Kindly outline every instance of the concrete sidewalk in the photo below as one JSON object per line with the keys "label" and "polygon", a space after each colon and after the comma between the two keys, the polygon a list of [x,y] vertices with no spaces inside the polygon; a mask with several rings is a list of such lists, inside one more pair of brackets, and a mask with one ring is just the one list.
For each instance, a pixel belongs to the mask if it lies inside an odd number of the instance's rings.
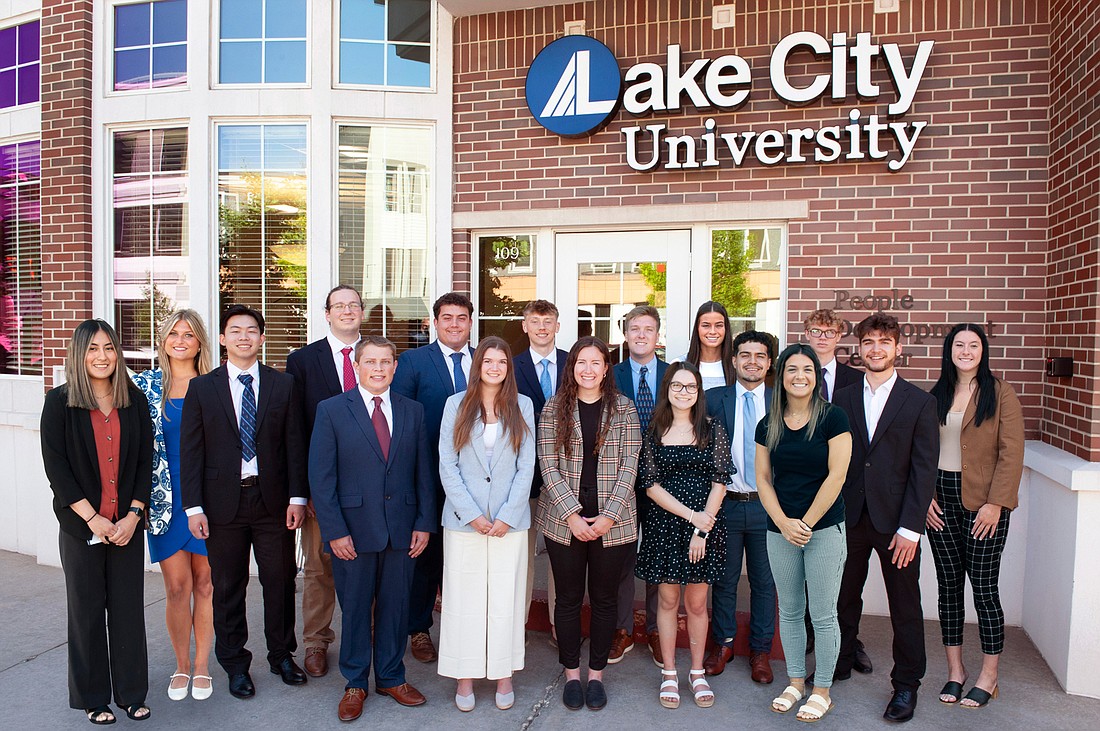
{"label": "concrete sidewalk", "polygon": [[[382,728],[392,731],[432,728],[459,729],[643,729],[655,726],[672,729],[741,728],[801,729],[793,716],[770,713],[769,700],[783,689],[783,662],[775,663],[776,684],[761,687],[750,682],[746,658],[739,657],[712,683],[718,700],[712,709],[699,709],[692,704],[686,681],[687,654],[680,650],[682,704],[677,711],[664,710],[657,701],[659,673],[646,649],[639,645],[605,675],[610,704],[596,716],[587,711],[570,712],[561,705],[561,669],[544,633],[531,632],[525,669],[515,677],[516,705],[506,713],[493,707],[493,683],[481,682],[476,687],[478,707],[471,713],[461,714],[453,705],[454,682],[436,675],[433,667],[407,659],[408,679],[429,698],[426,706],[404,709],[390,699],[370,693],[361,720],[343,725],[335,717],[344,682],[335,669],[336,651],[329,651],[334,671],[295,689],[284,685],[265,668],[258,581],[251,586],[249,618],[257,697],[243,702],[228,695],[225,673],[213,667],[215,693],[208,701],[170,701],[164,693],[174,662],[163,621],[164,591],[160,575],[149,573],[145,578],[152,720],[140,729],[269,729]],[[0,551],[3,590],[0,605],[4,620],[0,641],[0,696],[3,700],[4,727],[12,729],[90,728],[82,712],[67,708],[64,578],[60,569],[38,566],[31,557]],[[935,693],[946,678],[936,621],[925,623],[930,667],[915,718],[905,729],[962,729],[966,728],[1051,730],[1095,729],[1100,722],[1100,700],[1066,696],[1022,629],[1010,628],[1002,664],[1001,697],[984,709],[971,711],[938,703]],[[824,727],[849,731],[890,727],[880,716],[889,698],[890,627],[887,618],[867,617],[861,635],[875,664],[875,673],[838,683],[832,694],[837,708],[822,721]],[[975,675],[978,668],[976,627],[968,627],[967,657]],[[117,727],[135,724],[120,714]]]}

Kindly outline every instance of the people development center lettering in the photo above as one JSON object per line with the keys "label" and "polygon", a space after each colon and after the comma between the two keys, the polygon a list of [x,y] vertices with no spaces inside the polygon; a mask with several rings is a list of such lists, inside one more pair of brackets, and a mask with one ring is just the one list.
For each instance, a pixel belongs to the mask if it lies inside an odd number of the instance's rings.
{"label": "people development center lettering", "polygon": [[[885,160],[889,171],[899,171],[909,160],[927,121],[895,121],[912,107],[935,42],[921,40],[911,61],[906,62],[897,43],[873,44],[870,33],[858,33],[851,47],[846,33],[833,33],[831,42],[817,33],[805,31],[786,36],[774,48],[769,61],[769,81],[776,95],[789,105],[807,105],[826,94],[836,103],[849,97],[849,65],[854,66],[854,93],[862,100],[876,100],[884,90],[871,79],[876,63],[884,63],[895,97],[886,110],[891,121],[853,107],[847,114],[847,123],[811,128],[802,126],[779,129],[724,131],[713,118],[705,118],[701,134],[672,135],[666,122],[622,127],[628,165],[637,171],[709,168],[723,165],[728,157],[738,167],[751,157],[768,166],[786,163]],[[652,62],[637,63],[625,72],[621,106],[635,116],[682,111],[686,102],[699,110],[735,110],[750,97],[752,78],[749,63],[737,54],[694,60],[685,67],[679,45],[669,45],[664,66]],[[596,78],[580,78],[590,73],[586,51],[576,51],[556,81],[550,103],[535,107],[529,93],[528,104],[541,124],[562,135],[541,116],[595,115],[597,121],[581,133],[593,133],[608,122],[619,99],[593,98]],[[821,62],[823,72],[828,57],[828,73],[818,73],[808,82],[794,83],[788,74],[788,59],[806,50]]]}

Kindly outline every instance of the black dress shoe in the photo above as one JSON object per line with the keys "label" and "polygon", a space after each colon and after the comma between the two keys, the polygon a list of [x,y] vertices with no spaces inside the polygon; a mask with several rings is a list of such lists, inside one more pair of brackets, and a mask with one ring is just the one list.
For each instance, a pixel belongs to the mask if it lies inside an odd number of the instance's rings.
{"label": "black dress shoe", "polygon": [[853,663],[853,669],[863,674],[868,674],[873,672],[873,666],[862,642],[857,639],[856,644],[855,657]]}
{"label": "black dress shoe", "polygon": [[883,715],[884,719],[895,722],[906,722],[913,718],[917,701],[917,692],[914,690],[895,690],[891,700],[886,710]]}
{"label": "black dress shoe", "polygon": [[271,673],[280,675],[283,682],[288,685],[300,685],[307,682],[307,677],[303,670],[296,664],[291,656],[288,656],[276,665],[270,665]]}
{"label": "black dress shoe", "polygon": [[600,680],[589,680],[587,686],[585,693],[585,702],[589,710],[596,711],[600,710],[606,706],[607,702],[606,692],[602,683]]}
{"label": "black dress shoe", "polygon": [[585,703],[583,687],[580,680],[567,680],[563,690],[563,703],[569,710],[578,710],[583,707]]}
{"label": "black dress shoe", "polygon": [[237,698],[244,699],[253,697],[255,693],[255,688],[252,680],[249,674],[247,672],[238,674],[229,674],[229,691],[231,695]]}

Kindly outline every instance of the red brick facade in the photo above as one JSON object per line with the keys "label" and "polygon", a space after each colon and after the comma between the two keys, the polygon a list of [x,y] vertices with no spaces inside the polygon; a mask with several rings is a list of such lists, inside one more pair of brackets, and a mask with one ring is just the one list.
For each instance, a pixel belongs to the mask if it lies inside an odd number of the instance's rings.
{"label": "red brick facade", "polygon": [[[1029,438],[1040,438],[1085,459],[1100,460],[1097,354],[1097,135],[1095,43],[1099,10],[1090,0],[1055,2],[1049,26],[1047,2],[948,0],[902,3],[899,13],[875,15],[872,2],[737,2],[736,28],[712,31],[711,4],[607,0],[458,19],[455,29],[455,212],[666,204],[808,201],[809,217],[788,224],[788,341],[797,338],[806,312],[835,303],[834,290],[881,294],[896,288],[915,297],[912,310],[888,309],[913,327],[966,321],[993,322],[993,367],[1016,387],[1024,404]],[[913,106],[902,120],[928,122],[910,159],[900,172],[890,173],[881,161],[765,166],[753,160],[704,170],[635,172],[627,164],[621,127],[663,122],[672,135],[699,134],[707,116],[727,131],[846,124],[849,109],[884,115],[892,94],[869,100],[856,98],[849,70],[849,98],[834,104],[827,97],[802,107],[785,105],[768,86],[768,57],[779,39],[804,29],[820,34],[870,32],[875,43],[896,42],[909,62],[921,40],[936,42]],[[736,110],[701,114],[689,105],[684,113],[635,118],[621,109],[604,131],[583,140],[560,139],[535,123],[524,103],[524,79],[532,58],[574,19],[585,19],[588,33],[611,48],[623,69],[645,60],[664,66],[666,45],[681,43],[684,63],[733,52],[750,62],[753,80],[749,101]],[[912,356],[902,375],[926,384],[938,375],[941,337],[911,338],[902,339]],[[1075,356],[1078,368],[1073,379],[1046,379],[1042,359],[1051,353]],[[811,75],[821,72],[821,64],[796,66],[807,54],[793,58],[787,69]],[[893,89],[881,63],[872,78],[886,90]],[[849,310],[842,313],[853,323],[869,313]]]}
{"label": "red brick facade", "polygon": [[73,328],[92,311],[92,229],[91,180],[92,46],[92,0],[42,0],[41,20],[41,232],[43,273],[42,280],[45,386],[53,387],[52,368],[64,363],[66,347]]}

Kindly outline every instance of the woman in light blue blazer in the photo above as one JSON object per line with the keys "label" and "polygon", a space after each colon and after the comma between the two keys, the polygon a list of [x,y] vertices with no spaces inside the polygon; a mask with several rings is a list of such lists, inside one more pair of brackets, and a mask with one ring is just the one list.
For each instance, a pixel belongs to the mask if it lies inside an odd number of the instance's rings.
{"label": "woman in light blue blazer", "polygon": [[527,564],[527,532],[531,526],[529,496],[535,460],[534,418],[532,400],[518,393],[508,344],[499,337],[484,338],[474,353],[467,391],[451,396],[446,403],[441,426],[439,450],[440,475],[446,496],[443,512],[444,569],[438,673],[457,680],[455,703],[462,712],[474,709],[473,681],[479,677],[497,681],[495,704],[504,711],[515,703],[511,674],[523,668]]}

